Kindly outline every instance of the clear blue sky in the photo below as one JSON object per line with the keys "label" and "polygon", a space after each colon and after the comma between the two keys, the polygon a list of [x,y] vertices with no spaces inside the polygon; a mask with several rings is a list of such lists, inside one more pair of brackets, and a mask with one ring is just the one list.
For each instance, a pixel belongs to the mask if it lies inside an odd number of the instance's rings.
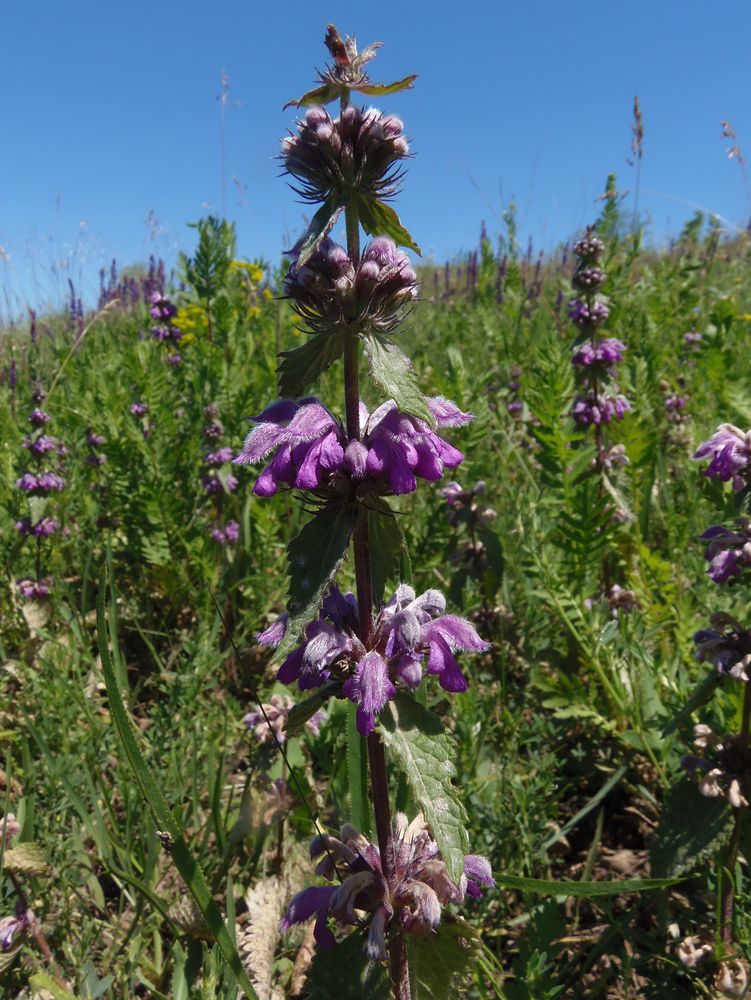
{"label": "clear blue sky", "polygon": [[639,94],[646,128],[639,208],[652,218],[654,239],[665,240],[700,205],[738,226],[747,224],[751,208],[738,163],[727,158],[719,120],[730,119],[751,163],[751,4],[746,0],[541,1],[524,4],[484,0],[463,4],[414,0],[409,3],[253,3],[248,0],[131,0],[129,4],[8,0],[3,6],[0,56],[4,72],[0,182],[0,300],[0,315],[64,295],[68,272],[90,302],[96,296],[98,268],[114,256],[123,265],[146,259],[151,251],[173,260],[177,248],[191,248],[192,233],[185,223],[222,208],[219,80],[223,69],[231,80],[226,115],[226,210],[238,227],[240,254],[274,261],[302,227],[305,210],[278,175],[277,143],[296,116],[281,105],[307,90],[327,56],[322,40],[327,20],[365,44],[377,39],[385,44],[372,66],[373,78],[384,81],[419,73],[415,90],[382,100],[379,106],[402,115],[416,155],[396,207],[424,250],[440,262],[474,246],[482,218],[496,236],[504,206],[515,199],[523,240],[532,235],[536,247],[550,249],[593,218],[607,173],[616,170],[621,188],[634,190],[634,170],[628,166],[632,101]]}

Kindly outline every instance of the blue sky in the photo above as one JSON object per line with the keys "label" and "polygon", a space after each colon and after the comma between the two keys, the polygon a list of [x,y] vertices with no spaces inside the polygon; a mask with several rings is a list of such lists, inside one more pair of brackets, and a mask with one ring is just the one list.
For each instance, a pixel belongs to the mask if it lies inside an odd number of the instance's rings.
{"label": "blue sky", "polygon": [[[497,236],[504,207],[514,199],[524,243],[531,234],[536,247],[550,249],[593,219],[608,171],[617,171],[620,189],[634,191],[635,173],[629,165],[633,97],[639,94],[646,128],[639,209],[649,216],[657,243],[676,232],[698,205],[720,215],[730,225],[746,225],[751,209],[739,164],[727,158],[719,121],[728,119],[751,159],[751,76],[748,69],[751,5],[745,0],[632,0],[628,3],[548,0],[526,5],[479,0],[463,5],[415,0],[408,4],[307,3],[259,4],[244,0],[131,1],[126,5],[41,1],[4,4],[0,55],[4,69],[3,152],[0,158],[0,315],[63,297],[69,274],[90,302],[96,296],[98,268],[114,257],[123,265],[146,259],[151,252],[173,260],[177,248],[190,249],[194,233],[185,224],[222,207],[237,224],[240,255],[275,261],[301,229],[306,210],[278,176],[277,143],[296,116],[282,105],[308,88],[327,55],[321,40],[328,20],[364,45],[377,39],[384,43],[371,75],[384,82],[417,72],[416,89],[381,101],[381,107],[403,116],[415,156],[396,207],[426,253],[441,262],[475,246],[482,218]],[[231,81],[226,109],[224,184],[221,171],[220,82],[223,69]]]}

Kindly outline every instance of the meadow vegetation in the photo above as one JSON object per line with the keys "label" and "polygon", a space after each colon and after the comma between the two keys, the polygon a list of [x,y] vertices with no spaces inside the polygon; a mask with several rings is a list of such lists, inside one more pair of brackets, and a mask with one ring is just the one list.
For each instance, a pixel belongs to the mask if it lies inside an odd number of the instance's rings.
{"label": "meadow vegetation", "polygon": [[[489,858],[497,885],[457,916],[445,915],[440,950],[422,938],[412,957],[413,996],[551,1000],[559,998],[719,996],[728,962],[751,952],[748,828],[725,798],[703,796],[681,767],[699,722],[722,734],[740,728],[744,684],[717,685],[712,667],[696,659],[692,637],[719,610],[743,621],[749,610],[746,589],[708,577],[701,537],[710,521],[735,515],[733,499],[691,456],[722,422],[751,427],[751,241],[724,238],[715,222],[696,217],[665,252],[644,248],[611,187],[595,229],[603,243],[608,335],[627,345],[617,378],[632,410],[605,428],[609,452],[629,460],[602,464],[595,437],[570,419],[576,388],[568,305],[575,261],[567,247],[542,260],[522,252],[508,229],[498,245],[483,231],[477,253],[449,267],[420,270],[421,296],[398,335],[427,395],[452,399],[475,420],[451,434],[465,461],[441,482],[392,501],[410,556],[399,568],[418,593],[438,587],[492,648],[461,662],[470,689],[450,696],[435,683],[423,695],[451,735],[458,793],[467,809],[471,849]],[[288,900],[312,880],[306,844],[319,828],[336,831],[356,813],[367,827],[367,802],[352,802],[353,735],[346,698],[328,700],[322,717],[291,728],[281,757],[270,723],[281,733],[291,704],[267,649],[255,640],[286,606],[286,548],[310,514],[284,490],[272,504],[250,492],[258,472],[230,462],[241,450],[250,418],[276,396],[278,354],[304,343],[300,321],[283,296],[284,268],[239,257],[231,224],[207,218],[174,284],[146,271],[125,295],[113,285],[95,312],[44,316],[4,330],[0,342],[0,685],[0,793],[6,822],[0,917],[4,917],[0,993],[9,997],[235,998],[236,979],[174,865],[168,836],[152,819],[117,735],[97,634],[97,595],[103,566],[113,668],[141,752],[207,881],[258,996],[382,996],[388,985],[340,976],[343,962],[368,974],[355,936],[315,959],[311,926],[279,931]],[[735,829],[733,935],[722,934],[721,883]],[[321,399],[342,399],[342,373],[334,366],[319,379]],[[413,789],[392,769],[397,808],[414,816]],[[25,489],[17,481],[45,470],[65,481],[61,488]],[[677,880],[640,893],[611,885],[623,880]],[[338,586],[354,589],[354,568],[346,563]],[[708,940],[704,962],[685,959]],[[53,442],[35,455],[40,434]]]}

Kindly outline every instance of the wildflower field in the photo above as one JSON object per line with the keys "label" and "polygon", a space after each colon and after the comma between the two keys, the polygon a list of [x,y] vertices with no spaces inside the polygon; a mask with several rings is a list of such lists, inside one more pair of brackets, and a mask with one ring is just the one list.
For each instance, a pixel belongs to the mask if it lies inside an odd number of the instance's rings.
{"label": "wildflower field", "polygon": [[[400,120],[354,107],[361,66],[372,57],[328,36],[336,67],[301,109],[299,130],[281,147],[287,171],[319,211],[285,263],[256,261],[225,220],[203,218],[174,276],[158,265],[103,276],[99,308],[28,317],[0,336],[0,749],[1,842],[0,996],[35,998],[444,998],[744,997],[749,990],[751,729],[749,606],[751,443],[751,242],[697,215],[667,250],[650,250],[610,180],[598,219],[551,255],[518,246],[511,217],[503,235],[482,232],[477,250],[440,269],[405,257],[415,242],[388,205],[407,146]],[[362,151],[359,200],[345,201],[311,149],[347,173],[347,141]]]}

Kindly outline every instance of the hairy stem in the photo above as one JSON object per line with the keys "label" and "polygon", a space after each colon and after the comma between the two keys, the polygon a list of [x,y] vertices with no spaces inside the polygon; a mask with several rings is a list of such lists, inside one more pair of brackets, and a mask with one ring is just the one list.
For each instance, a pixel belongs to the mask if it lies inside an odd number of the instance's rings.
{"label": "hairy stem", "polygon": [[[383,874],[391,890],[394,882],[390,802],[384,749],[379,734],[374,732],[367,737],[368,756],[375,821]],[[354,536],[353,545],[358,606],[360,639],[367,649],[371,645],[373,629],[373,595],[371,557],[367,520],[363,515]],[[344,371],[345,405],[347,436],[350,441],[360,438],[359,341],[358,336],[349,336],[344,344]],[[403,935],[400,931],[392,939],[389,945],[390,968],[393,992],[396,1000],[410,1000],[410,989],[406,949]],[[359,220],[356,204],[350,203],[345,209],[345,219],[348,255],[356,268],[360,257]],[[343,111],[349,100],[343,96],[341,104]]]}

